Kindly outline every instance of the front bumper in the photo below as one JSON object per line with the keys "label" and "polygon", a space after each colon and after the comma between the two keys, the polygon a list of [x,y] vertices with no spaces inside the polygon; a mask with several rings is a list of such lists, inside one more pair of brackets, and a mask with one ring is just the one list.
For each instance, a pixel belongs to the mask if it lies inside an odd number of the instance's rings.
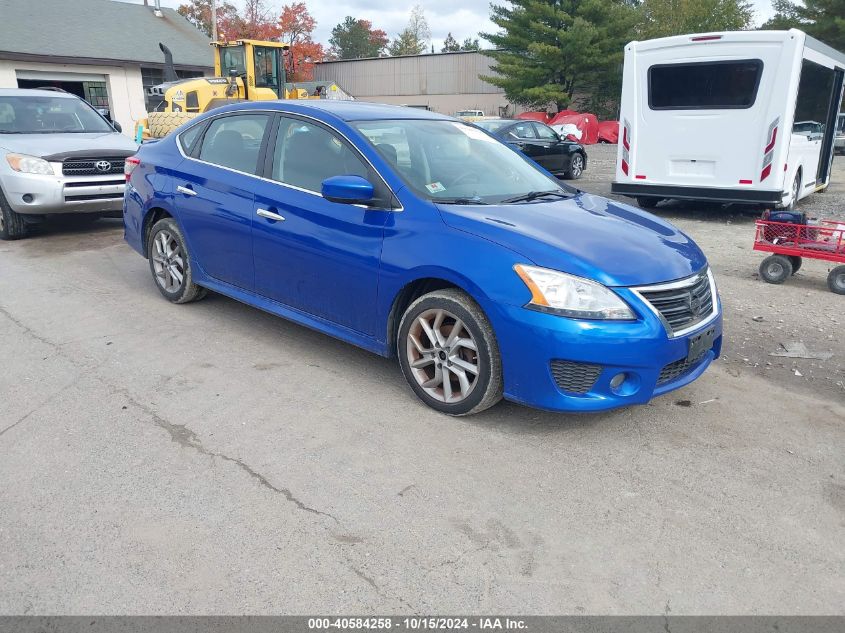
{"label": "front bumper", "polygon": [[125,180],[122,174],[98,176],[61,176],[61,165],[58,163],[57,174],[51,175],[29,174],[8,171],[0,174],[0,184],[11,209],[19,213],[36,215],[66,213],[90,213],[120,211],[122,209]]}
{"label": "front bumper", "polygon": [[[503,361],[505,397],[509,400],[538,408],[555,411],[588,412],[646,403],[653,398],[684,386],[698,378],[721,352],[722,338],[721,302],[715,302],[716,316],[681,336],[670,338],[661,320],[629,289],[616,289],[638,313],[637,321],[588,321],[569,319],[516,306],[504,306],[494,324]],[[552,371],[552,361],[598,368],[598,374],[591,386],[582,393],[572,393],[561,388]],[[714,344],[691,363],[686,363],[690,338],[713,328]],[[617,374],[625,374],[625,381],[615,388],[610,385]]]}

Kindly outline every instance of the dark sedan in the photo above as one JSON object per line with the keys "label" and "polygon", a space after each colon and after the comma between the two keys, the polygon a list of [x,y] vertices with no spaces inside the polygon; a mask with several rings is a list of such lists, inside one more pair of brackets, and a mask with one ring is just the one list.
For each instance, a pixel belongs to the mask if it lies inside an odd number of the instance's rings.
{"label": "dark sedan", "polygon": [[496,119],[477,120],[474,124],[489,132],[508,144],[517,148],[551,173],[570,179],[579,179],[587,165],[587,157],[585,149],[581,144],[563,139],[549,126],[539,122],[528,120]]}

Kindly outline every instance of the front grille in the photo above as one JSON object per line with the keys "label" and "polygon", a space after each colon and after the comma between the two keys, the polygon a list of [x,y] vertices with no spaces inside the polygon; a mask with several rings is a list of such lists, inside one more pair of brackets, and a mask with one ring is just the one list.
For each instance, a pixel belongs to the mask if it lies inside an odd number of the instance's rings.
{"label": "front grille", "polygon": [[[62,174],[68,176],[95,175],[123,174],[125,158],[109,158],[84,159],[69,159],[64,161],[62,165]],[[110,164],[108,169],[104,170],[98,168],[97,163],[107,162]]]}
{"label": "front grille", "polygon": [[668,289],[639,289],[640,295],[655,308],[670,327],[670,334],[695,325],[709,317],[714,310],[714,306],[709,277],[705,272],[680,282],[679,287]]}
{"label": "front grille", "polygon": [[100,180],[93,181],[89,180],[85,181],[64,182],[65,189],[70,188],[82,188],[96,186],[96,187],[125,185],[125,178],[120,179]]}
{"label": "front grille", "polygon": [[680,377],[693,370],[707,355],[708,351],[705,351],[697,357],[693,359],[684,358],[670,363],[663,368],[660,373],[657,381],[657,385],[661,385],[665,383],[670,382]]}
{"label": "front grille", "polygon": [[563,391],[576,394],[583,394],[588,392],[592,388],[601,372],[601,366],[589,364],[560,360],[553,360],[551,363],[551,372],[558,387]]}

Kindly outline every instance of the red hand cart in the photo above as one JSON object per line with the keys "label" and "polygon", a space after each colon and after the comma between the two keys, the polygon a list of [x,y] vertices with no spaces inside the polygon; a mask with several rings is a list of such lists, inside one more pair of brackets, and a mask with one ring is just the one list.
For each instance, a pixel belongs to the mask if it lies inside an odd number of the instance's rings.
{"label": "red hand cart", "polygon": [[822,220],[812,224],[803,224],[776,222],[763,219],[756,221],[756,232],[754,250],[774,253],[762,261],[759,270],[761,277],[769,283],[778,284],[782,283],[801,268],[802,258],[809,258],[838,263],[828,274],[828,285],[831,291],[838,294],[845,294],[845,220]]}

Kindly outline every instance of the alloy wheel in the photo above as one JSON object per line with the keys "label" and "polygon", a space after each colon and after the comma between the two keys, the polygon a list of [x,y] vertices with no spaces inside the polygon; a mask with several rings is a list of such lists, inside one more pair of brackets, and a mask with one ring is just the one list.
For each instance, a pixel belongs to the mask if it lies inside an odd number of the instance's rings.
{"label": "alloy wheel", "polygon": [[408,332],[406,343],[408,362],[414,379],[427,394],[438,401],[451,404],[461,402],[470,395],[478,382],[479,372],[479,358],[475,338],[463,322],[453,314],[443,309],[430,309],[417,316]]}
{"label": "alloy wheel", "polygon": [[576,177],[580,176],[583,170],[583,159],[580,154],[575,154],[572,159],[571,172],[572,176],[578,178]]}
{"label": "alloy wheel", "polygon": [[181,246],[175,237],[169,231],[163,230],[156,235],[154,240],[153,265],[156,280],[160,287],[169,293],[175,293],[181,288],[185,275],[185,264]]}

